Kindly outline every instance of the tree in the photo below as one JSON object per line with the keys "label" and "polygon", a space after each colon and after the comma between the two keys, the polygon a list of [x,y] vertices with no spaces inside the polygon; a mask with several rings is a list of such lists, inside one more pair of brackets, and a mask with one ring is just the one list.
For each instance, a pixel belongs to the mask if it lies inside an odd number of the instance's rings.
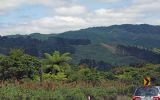
{"label": "tree", "polygon": [[34,76],[38,71],[38,69],[40,65],[40,63],[38,59],[29,55],[25,54],[24,55],[24,51],[20,49],[11,49],[10,54],[11,55],[7,56],[0,60],[0,66],[2,66],[0,71],[2,79],[4,80],[9,79],[19,80],[26,77],[32,79],[34,78]]}
{"label": "tree", "polygon": [[50,73],[51,77],[52,78],[56,80],[65,80],[66,78],[65,72],[67,72],[67,70],[70,70],[70,65],[67,63],[71,60],[70,53],[59,54],[61,53],[58,51],[56,51],[51,54],[45,53],[47,67],[46,72],[49,73]]}

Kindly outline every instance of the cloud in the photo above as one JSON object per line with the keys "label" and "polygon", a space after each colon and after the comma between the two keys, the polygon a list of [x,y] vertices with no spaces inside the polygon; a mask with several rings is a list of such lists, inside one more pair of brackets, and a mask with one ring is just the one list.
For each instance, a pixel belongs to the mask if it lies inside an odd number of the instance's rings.
{"label": "cloud", "polygon": [[48,17],[32,21],[32,22],[20,24],[13,26],[8,26],[4,27],[1,29],[0,29],[2,34],[0,35],[5,35],[9,33],[11,34],[11,33],[15,34],[16,33],[27,34],[29,33],[40,32],[44,34],[53,33],[53,32],[57,33],[62,32],[69,30],[76,30],[81,28],[85,28],[87,24],[82,18],[74,17],[59,16],[56,16],[52,17]]}
{"label": "cloud", "polygon": [[48,17],[44,18],[31,22],[31,25],[35,25],[36,26],[38,24],[42,26],[43,27],[59,28],[61,28],[62,26],[69,27],[74,27],[72,28],[77,27],[78,27],[82,25],[86,24],[84,20],[82,18],[76,17],[71,17],[67,16],[69,17],[63,16],[55,16],[53,17]]}
{"label": "cloud", "polygon": [[[1,3],[0,10],[0,15],[4,14],[5,13],[9,10],[14,9],[18,6],[24,2],[24,0],[1,0],[0,3]],[[13,2],[14,2],[14,3],[13,4]]]}
{"label": "cloud", "polygon": [[123,0],[95,0],[95,1],[107,3],[114,3],[122,1],[125,1]]}
{"label": "cloud", "polygon": [[[160,5],[160,0],[132,0],[134,1],[130,5],[125,7],[115,8],[111,7],[111,8],[100,7],[93,10],[90,10],[87,6],[80,4],[76,4],[76,0],[69,0],[73,2],[69,3],[65,1],[67,0],[45,0],[48,2],[44,2],[44,0],[40,1],[42,2],[37,3],[37,0],[32,0],[29,2],[25,0],[20,0],[22,1],[19,3],[26,2],[29,4],[41,4],[50,6],[51,3],[55,4],[55,3],[59,4],[54,6],[51,10],[51,15],[46,15],[46,17],[30,21],[31,22],[22,22],[16,23],[13,25],[1,25],[0,30],[0,31],[3,35],[15,33],[20,33],[27,34],[35,32],[38,32],[46,34],[49,33],[58,33],[70,30],[75,30],[88,27],[97,26],[107,26],[115,24],[131,24],[140,24],[144,23],[149,24],[156,24],[156,25],[160,24],[160,19],[159,21],[160,16],[159,11],[160,13],[160,8],[159,3]],[[113,2],[119,2],[124,0],[110,0]],[[103,0],[101,2],[105,1],[111,1],[109,0]],[[8,7],[10,6],[8,3]],[[20,4],[16,4],[19,5],[21,5]],[[42,4],[45,3],[47,4]]]}
{"label": "cloud", "polygon": [[1,0],[0,3],[1,3],[0,10],[0,15],[4,14],[9,11],[12,10],[13,10],[19,7],[19,6],[26,5],[42,5],[52,7],[67,6],[74,4],[75,2],[74,1],[76,0]]}
{"label": "cloud", "polygon": [[81,15],[85,14],[87,11],[87,9],[83,6],[77,5],[76,5],[69,7],[65,7],[55,8],[55,12],[60,15],[70,16]]}

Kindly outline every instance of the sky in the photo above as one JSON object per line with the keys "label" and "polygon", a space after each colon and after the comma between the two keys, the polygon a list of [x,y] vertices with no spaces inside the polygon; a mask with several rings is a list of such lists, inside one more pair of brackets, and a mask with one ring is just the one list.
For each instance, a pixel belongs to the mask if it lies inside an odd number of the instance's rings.
{"label": "sky", "polygon": [[160,0],[0,0],[0,35],[4,36],[5,35],[21,34],[40,33],[45,34],[56,33],[60,33],[65,31],[82,29],[84,28],[100,26],[105,26],[125,24],[143,24],[160,25]]}

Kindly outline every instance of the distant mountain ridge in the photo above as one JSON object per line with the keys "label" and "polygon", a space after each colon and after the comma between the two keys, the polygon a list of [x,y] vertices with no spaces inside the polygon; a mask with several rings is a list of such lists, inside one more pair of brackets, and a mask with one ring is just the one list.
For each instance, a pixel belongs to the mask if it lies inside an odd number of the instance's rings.
{"label": "distant mountain ridge", "polygon": [[160,44],[157,42],[160,42],[160,36],[159,38],[160,30],[160,26],[156,25],[157,26],[145,24],[136,25],[128,24],[124,24],[120,25],[114,25],[106,27],[95,27],[83,29],[75,31],[69,31],[58,34],[47,34],[33,33],[29,35],[13,35],[7,36],[13,38],[21,36],[25,36],[23,37],[29,36],[32,38],[41,40],[45,40],[49,38],[50,37],[54,36],[68,38],[80,39],[82,38],[89,39],[93,42],[97,43],[98,42],[103,42],[107,43],[109,42],[117,44],[118,43],[131,45],[141,45],[147,47],[160,47]]}
{"label": "distant mountain ridge", "polygon": [[[139,25],[127,24],[125,24],[121,25],[114,25],[106,27],[93,27],[74,31],[70,31],[64,32],[60,34],[45,34],[35,33],[28,35],[14,35],[4,36],[9,38],[9,42],[11,38],[13,42],[21,38],[23,41],[27,40],[28,36],[30,40],[28,42],[31,42],[28,44],[33,44],[31,43],[35,41],[39,41],[35,46],[35,47],[32,53],[36,52],[38,56],[39,51],[40,52],[50,52],[54,50],[59,50],[62,52],[71,52],[74,60],[73,61],[74,63],[78,63],[81,59],[94,59],[97,61],[103,61],[112,64],[123,65],[127,65],[133,63],[145,62],[145,59],[140,59],[134,56],[130,55],[125,56],[117,55],[114,53],[116,50],[115,49],[116,45],[133,46],[140,46],[147,49],[160,48],[160,26],[156,25],[141,24]],[[8,42],[1,41],[0,44],[0,49],[0,53],[3,53],[6,49],[11,47],[9,45],[7,46],[1,45],[6,43]],[[22,43],[21,46],[19,46],[18,41],[16,45],[16,42],[12,47],[21,47],[30,51],[32,51],[31,47],[27,47],[27,42],[24,47]],[[5,40],[7,39],[1,37],[0,40]],[[76,40],[77,44],[72,45]],[[69,43],[64,43],[67,41]],[[113,51],[110,50],[114,50],[115,51],[113,53]]]}
{"label": "distant mountain ridge", "polygon": [[13,38],[24,37],[28,37],[29,36],[34,39],[43,40],[49,39],[47,38],[57,35],[55,34],[45,34],[35,33],[31,33],[33,34],[26,35],[22,35],[18,34],[14,35],[9,35],[6,37]]}

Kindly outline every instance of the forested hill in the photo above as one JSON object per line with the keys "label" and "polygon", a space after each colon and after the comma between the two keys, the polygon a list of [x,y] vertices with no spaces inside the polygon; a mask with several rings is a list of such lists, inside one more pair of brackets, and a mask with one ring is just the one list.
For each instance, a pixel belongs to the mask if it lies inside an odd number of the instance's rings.
{"label": "forested hill", "polygon": [[115,25],[107,27],[96,27],[84,29],[76,31],[73,31],[65,32],[59,35],[59,36],[71,38],[87,38],[91,40],[91,41],[96,43],[99,42],[114,43],[130,45],[139,45],[147,47],[160,47],[160,44],[157,42],[160,42],[160,26],[155,26],[144,24],[138,25],[125,24],[121,25]]}
{"label": "forested hill", "polygon": [[[48,52],[50,53],[55,50],[57,50],[61,52],[69,52],[72,54],[73,62],[78,64],[84,62],[90,64],[102,62],[103,64],[112,65],[125,65],[141,63],[151,62],[154,62],[149,59],[146,59],[147,56],[142,55],[147,53],[147,54],[155,58],[155,54],[157,58],[158,59],[159,55],[156,51],[159,51],[160,45],[160,26],[156,26],[144,24],[138,25],[125,24],[121,25],[114,25],[107,27],[95,27],[74,31],[70,31],[64,32],[60,34],[50,34],[46,35],[46,34],[35,33],[28,35],[12,35],[1,37],[0,38],[0,53],[3,54],[7,54],[10,48],[20,48],[25,49],[26,52],[32,55],[42,57],[44,52]],[[134,48],[131,47],[136,47],[137,52],[133,52]],[[157,59],[154,63],[159,63],[159,59],[158,61]],[[136,53],[140,53],[142,54],[140,55],[136,55]],[[146,53],[142,53],[143,51]]]}
{"label": "forested hill", "polygon": [[55,34],[44,34],[36,33],[32,33],[29,35],[22,35],[18,34],[14,35],[9,35],[6,37],[13,38],[24,37],[28,37],[28,36],[34,39],[43,40],[49,39],[47,38],[57,35]]}

